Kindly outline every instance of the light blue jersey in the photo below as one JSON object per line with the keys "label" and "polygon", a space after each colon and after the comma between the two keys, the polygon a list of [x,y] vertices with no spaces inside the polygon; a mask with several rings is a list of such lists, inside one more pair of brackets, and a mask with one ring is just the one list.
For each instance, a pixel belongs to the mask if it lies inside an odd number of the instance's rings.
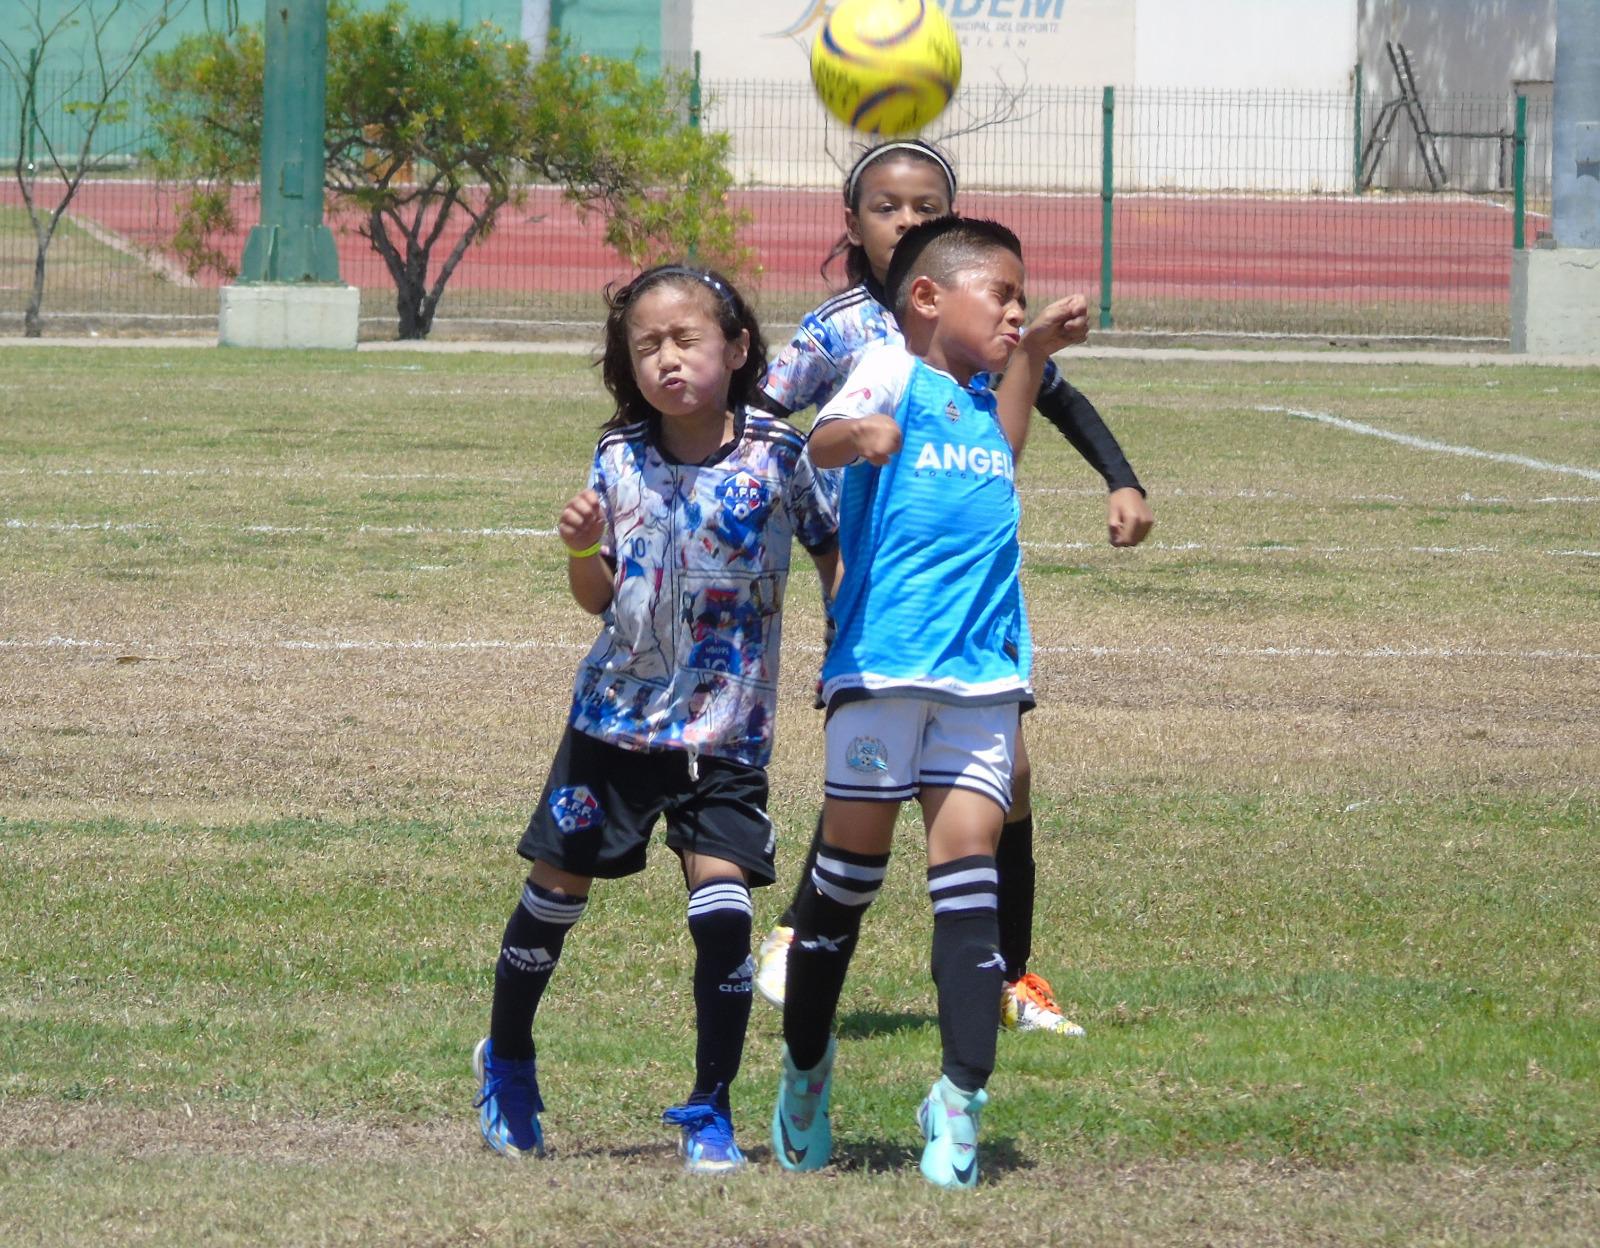
{"label": "light blue jersey", "polygon": [[896,345],[882,344],[867,352],[838,395],[823,407],[813,428],[877,413],[894,417],[904,440],[899,453],[881,467],[858,461],[845,471],[839,524],[845,575],[833,610],[839,634],[823,665],[823,693],[828,705],[865,696],[920,696],[951,702],[1031,704],[1031,645],[1020,585],[1019,509],[1012,452],[995,411],[995,398],[982,374],[966,387]]}

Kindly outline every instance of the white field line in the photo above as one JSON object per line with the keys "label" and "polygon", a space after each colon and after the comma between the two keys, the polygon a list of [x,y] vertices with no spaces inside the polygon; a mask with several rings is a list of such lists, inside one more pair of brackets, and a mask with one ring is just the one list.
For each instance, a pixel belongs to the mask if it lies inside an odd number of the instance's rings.
{"label": "white field line", "polygon": [[4,476],[117,477],[191,478],[210,477],[299,481],[318,480],[391,481],[436,481],[441,482],[527,484],[537,479],[531,475],[420,472],[404,473],[324,472],[301,469],[266,470],[240,470],[228,468],[169,469],[128,467],[120,468],[57,468],[13,467],[0,470]]}
{"label": "white field line", "polygon": [[157,277],[183,288],[196,288],[200,284],[178,265],[154,248],[142,248],[123,236],[78,213],[70,212],[66,218],[99,242],[143,264]]}
{"label": "white field line", "polygon": [[[1199,552],[1236,555],[1243,554],[1384,555],[1416,554],[1474,556],[1485,555],[1511,555],[1519,553],[1492,546],[1423,546],[1363,547],[1332,545],[1320,546],[1304,546],[1292,544],[1234,545],[1192,542],[1188,543],[1145,542],[1139,549],[1172,552]],[[1025,549],[1079,551],[1106,549],[1106,542],[1056,542],[1022,541],[1021,546]],[[1550,556],[1600,558],[1600,551],[1561,549],[1523,552]]]}
{"label": "white field line", "polygon": [[[537,480],[535,475],[429,472],[394,473],[334,472],[300,469],[266,470],[241,470],[225,468],[170,469],[152,468],[45,468],[23,466],[0,468],[0,476],[93,477],[191,478],[210,477],[304,481],[317,480],[449,482],[453,483],[526,485]],[[1428,506],[1458,502],[1501,505],[1600,504],[1600,495],[1550,495],[1530,497],[1478,496],[1468,492],[1430,498],[1389,493],[1323,495],[1271,489],[1192,489],[1179,486],[1160,490],[1156,499],[1179,498],[1256,500],[1273,502],[1354,503],[1376,502]],[[1104,487],[1023,486],[1017,491],[1024,496],[1105,498]],[[1281,408],[1261,408],[1265,411],[1289,411]]]}
{"label": "white field line", "polygon": [[1600,469],[1556,463],[1515,454],[1487,451],[1470,446],[1456,445],[1387,430],[1325,413],[1279,406],[1257,406],[1259,412],[1284,414],[1297,418],[1325,424],[1345,431],[1392,441],[1417,449],[1509,464],[1541,471],[1577,476],[1600,482]]}
{"label": "white field line", "polygon": [[[362,525],[348,530],[319,526],[300,526],[192,524],[167,525],[145,522],[89,522],[33,521],[11,518],[0,523],[4,530],[69,533],[100,532],[132,533],[171,530],[217,531],[246,534],[343,536],[366,534],[385,536],[410,536],[414,535],[468,537],[545,538],[557,536],[557,529],[507,527],[465,528],[435,528],[419,526],[384,526]],[[1556,557],[1600,558],[1600,550],[1565,549],[1518,552],[1491,546],[1426,546],[1360,547],[1333,545],[1309,546],[1281,543],[1250,545],[1186,542],[1145,542],[1140,549],[1166,552],[1223,554],[1397,555],[1409,554],[1469,556],[1535,554]],[[1022,548],[1046,551],[1086,551],[1106,549],[1106,542],[1078,541],[1070,542],[1022,541]],[[431,564],[429,570],[442,570]]]}
{"label": "white field line", "polygon": [[[1509,649],[1464,645],[1390,645],[1352,649],[1306,646],[1113,646],[1067,645],[1035,647],[1035,654],[1095,658],[1143,658],[1273,660],[1328,659],[1352,661],[1437,660],[1469,660],[1492,659],[1531,662],[1600,662],[1600,652],[1558,649]],[[337,639],[286,639],[245,643],[203,642],[180,643],[199,650],[280,650],[305,653],[381,652],[418,652],[439,653],[543,650],[573,652],[587,651],[592,643],[497,639],[427,640],[341,638]],[[40,639],[0,639],[0,650],[114,650],[130,656],[151,648],[140,643],[53,636]],[[790,646],[801,653],[820,654],[824,648],[814,643]]]}
{"label": "white field line", "polygon": [[0,527],[9,530],[33,530],[53,532],[134,532],[170,530],[200,530],[273,535],[315,535],[348,536],[354,534],[371,534],[383,536],[435,535],[525,538],[532,537],[542,538],[557,536],[556,528],[436,528],[421,526],[389,526],[361,525],[348,529],[314,526],[286,526],[260,525],[233,526],[214,524],[165,525],[146,522],[37,522],[12,518],[4,521]]}
{"label": "white field line", "polygon": [[1329,647],[1279,646],[1248,647],[1210,646],[1187,648],[1171,646],[1106,647],[1100,646],[1039,646],[1033,651],[1037,655],[1070,655],[1080,657],[1145,657],[1249,659],[1431,660],[1502,659],[1521,661],[1600,661],[1600,652],[1547,649],[1516,650],[1466,646],[1426,646],[1410,645],[1346,649]]}

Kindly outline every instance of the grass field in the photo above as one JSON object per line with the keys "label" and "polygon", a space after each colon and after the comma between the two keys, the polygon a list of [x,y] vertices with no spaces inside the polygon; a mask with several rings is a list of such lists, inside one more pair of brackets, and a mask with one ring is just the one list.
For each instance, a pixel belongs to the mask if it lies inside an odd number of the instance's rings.
{"label": "grass field", "polygon": [[[593,626],[566,597],[553,517],[582,480],[602,408],[596,375],[575,357],[13,350],[0,357],[0,1243],[782,1244],[1594,1244],[1600,1218],[1600,372],[1539,369],[1085,361],[1071,373],[1107,414],[1151,489],[1159,527],[1138,552],[1105,547],[1100,490],[1063,441],[1039,424],[1020,478],[1041,708],[1029,717],[1042,889],[1034,957],[1088,1037],[1002,1036],[978,1193],[934,1193],[916,1176],[915,1104],[937,1069],[926,899],[911,818],[843,1002],[835,1166],[814,1177],[782,1174],[765,1144],[780,1020],[759,1002],[734,1107],[752,1167],[724,1183],[682,1176],[657,1113],[686,1091],[693,1042],[682,890],[664,853],[641,879],[602,889],[571,941],[539,1024],[550,1160],[515,1169],[478,1146],[467,1055],[486,1024],[492,961],[522,873],[512,848],[562,725],[571,673]],[[785,888],[801,858],[819,788],[820,720],[808,707],[821,630],[814,585],[796,576],[773,783]],[[782,908],[781,889],[757,896],[758,927]]]}

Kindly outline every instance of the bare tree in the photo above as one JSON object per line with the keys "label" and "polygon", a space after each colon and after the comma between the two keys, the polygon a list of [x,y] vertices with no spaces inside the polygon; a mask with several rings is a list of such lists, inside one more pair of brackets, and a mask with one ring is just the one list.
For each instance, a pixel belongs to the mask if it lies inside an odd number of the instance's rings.
{"label": "bare tree", "polygon": [[[0,66],[7,68],[20,106],[14,173],[32,227],[36,246],[33,281],[24,317],[24,335],[39,338],[48,253],[60,224],[86,177],[121,153],[101,145],[104,129],[127,119],[130,103],[122,88],[138,62],[166,26],[189,4],[189,0],[152,0],[149,14],[127,34],[128,21],[117,21],[129,0],[76,0],[50,20],[46,0],[12,0],[21,18],[0,35]],[[75,68],[47,77],[43,67],[52,44],[66,44],[81,27],[85,45],[75,53]],[[52,125],[39,125],[38,116],[73,119],[77,130],[71,142]],[[60,182],[59,198],[53,203],[37,181],[41,170],[50,184]]]}

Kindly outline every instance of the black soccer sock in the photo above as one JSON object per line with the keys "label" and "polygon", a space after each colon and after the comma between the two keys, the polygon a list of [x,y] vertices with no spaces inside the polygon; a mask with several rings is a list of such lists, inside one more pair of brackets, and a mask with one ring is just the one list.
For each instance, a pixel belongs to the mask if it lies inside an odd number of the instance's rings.
{"label": "black soccer sock", "polygon": [[822,845],[809,884],[797,906],[795,936],[788,956],[783,1032],[792,1062],[801,1070],[814,1068],[825,1055],[841,992],[866,909],[880,891],[890,855],[866,855]]}
{"label": "black soccer sock", "polygon": [[740,879],[709,880],[691,891],[688,900],[688,927],[697,951],[693,982],[697,1027],[695,1090],[691,1100],[714,1102],[726,1112],[729,1108],[728,1088],[738,1073],[751,1010],[753,965],[750,956],[752,913],[750,890]]}
{"label": "black soccer sock", "polygon": [[1025,974],[1031,951],[1031,940],[1036,884],[1036,868],[1033,853],[1033,818],[1031,813],[1002,826],[995,859],[998,876],[998,903],[999,949],[1006,962],[1006,979],[1013,983]]}
{"label": "black soccer sock", "polygon": [[528,882],[506,927],[497,964],[490,1027],[491,1046],[494,1056],[511,1060],[526,1060],[536,1056],[532,1033],[533,1018],[558,961],[567,933],[581,916],[587,903],[587,897],[570,897]]}
{"label": "black soccer sock", "polygon": [[1001,989],[1007,970],[998,949],[995,859],[988,855],[971,855],[928,869],[928,887],[935,914],[931,964],[938,1000],[938,1013],[943,1052],[942,1072],[960,1089],[969,1093],[983,1087],[994,1069]]}
{"label": "black soccer sock", "polygon": [[816,865],[817,855],[822,843],[822,812],[819,810],[813,834],[804,864],[798,878],[795,892],[788,907],[778,921],[779,925],[794,928],[796,924],[796,915],[803,898],[808,892],[813,890],[812,873]]}

